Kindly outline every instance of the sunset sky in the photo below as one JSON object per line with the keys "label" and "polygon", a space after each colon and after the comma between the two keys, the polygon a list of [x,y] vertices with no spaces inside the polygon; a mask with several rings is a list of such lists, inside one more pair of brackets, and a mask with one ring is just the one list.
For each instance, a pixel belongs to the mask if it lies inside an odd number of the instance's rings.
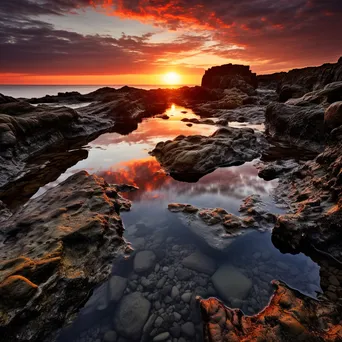
{"label": "sunset sky", "polygon": [[327,62],[335,62],[342,54],[342,0],[140,0],[0,0],[0,84],[162,84],[166,73],[176,73],[181,76],[180,84],[198,84],[205,69],[211,66],[229,63],[249,64],[256,73],[268,73]]}

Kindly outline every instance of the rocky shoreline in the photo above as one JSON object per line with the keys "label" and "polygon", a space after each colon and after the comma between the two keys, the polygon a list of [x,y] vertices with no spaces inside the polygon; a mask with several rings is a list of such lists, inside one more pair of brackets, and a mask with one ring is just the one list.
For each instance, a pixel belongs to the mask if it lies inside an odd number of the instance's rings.
{"label": "rocky shoreline", "polygon": [[[58,330],[73,320],[94,287],[109,278],[112,259],[131,252],[130,246],[124,239],[120,210],[130,210],[130,202],[119,195],[131,187],[110,185],[100,178],[83,172],[75,174],[56,187],[23,205],[39,187],[55,179],[75,161],[87,158],[87,151],[72,153],[73,148],[84,145],[105,132],[131,133],[144,118],[160,115],[173,103],[189,107],[202,118],[190,124],[205,123],[218,126],[217,132],[210,136],[180,136],[171,141],[160,142],[151,153],[171,176],[178,180],[195,181],[219,167],[237,165],[259,158],[259,175],[267,180],[280,178],[275,197],[288,208],[285,214],[274,215],[263,210],[257,198],[251,197],[245,200],[238,216],[219,208],[198,208],[189,204],[170,204],[168,209],[177,213],[181,219],[191,221],[191,230],[211,247],[221,249],[230,241],[252,229],[272,229],[272,241],[279,250],[292,254],[303,253],[320,265],[322,295],[317,302],[280,282],[274,282],[276,290],[268,306],[255,316],[244,316],[243,312],[225,307],[219,300],[196,298],[201,307],[205,341],[290,341],[294,340],[337,341],[342,339],[341,319],[342,271],[341,227],[342,159],[341,155],[342,127],[342,59],[337,63],[261,77],[251,73],[249,67],[231,65],[213,68],[206,72],[201,87],[170,89],[144,90],[126,87],[119,89],[103,88],[86,95],[74,92],[34,99],[17,99],[0,95],[0,209],[1,213],[0,316],[1,330],[7,339],[13,341],[56,339]],[[151,254],[135,257],[134,271],[138,274],[146,272],[146,263],[139,264],[139,260],[150,260],[151,276],[146,276],[145,286],[133,278],[123,290],[115,323],[118,333],[128,340],[139,340],[146,323],[150,324],[144,334],[155,341],[179,341],[194,338],[200,328],[192,324],[187,315],[180,313],[189,303],[182,297],[189,293],[194,303],[193,295],[230,297],[229,292],[238,290],[222,282],[220,272],[230,272],[244,283],[246,295],[252,288],[248,278],[230,267],[216,270],[209,261],[192,255],[195,251],[190,247],[182,254],[179,247],[173,249],[171,239],[167,245],[169,255],[187,269],[208,275],[189,274],[211,282],[213,290],[201,292],[181,281],[177,285],[164,257],[158,257],[146,243],[140,253]],[[149,316],[152,301],[154,308],[159,299],[145,297],[139,293],[164,279],[170,288],[165,295],[176,309],[171,312],[180,322],[174,330],[176,336],[157,323],[157,314]],[[142,309],[141,322],[127,322],[121,318],[127,307]],[[235,122],[265,124],[265,133],[249,128],[232,128],[228,123]],[[41,161],[38,156],[52,152],[62,154]],[[69,103],[79,103],[81,107],[74,109],[64,107]],[[26,179],[38,178],[34,185],[27,187]],[[232,297],[243,300],[245,294],[237,293]],[[164,274],[156,271],[157,264],[165,269]],[[22,199],[13,200],[17,193],[22,193]],[[286,157],[282,153],[287,147],[290,152]],[[45,163],[49,166],[42,172],[41,165]],[[130,332],[128,326],[135,323]]]}

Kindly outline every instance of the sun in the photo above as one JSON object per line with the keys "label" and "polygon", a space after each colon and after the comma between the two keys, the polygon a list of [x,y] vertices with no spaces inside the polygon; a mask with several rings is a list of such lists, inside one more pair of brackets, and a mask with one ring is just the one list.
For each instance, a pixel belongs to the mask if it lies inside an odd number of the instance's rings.
{"label": "sun", "polygon": [[169,72],[164,75],[163,76],[163,80],[165,84],[174,85],[175,85],[179,84],[181,80],[181,76],[178,73],[174,72]]}

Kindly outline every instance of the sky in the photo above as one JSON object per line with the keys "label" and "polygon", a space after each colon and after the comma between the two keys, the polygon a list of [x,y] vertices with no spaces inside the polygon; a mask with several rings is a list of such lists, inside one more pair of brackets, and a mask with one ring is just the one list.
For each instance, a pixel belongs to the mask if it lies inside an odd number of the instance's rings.
{"label": "sky", "polygon": [[180,84],[200,84],[204,70],[212,66],[230,63],[250,65],[253,72],[263,74],[337,61],[342,54],[342,0],[139,0],[0,0],[0,84],[90,84],[94,85],[135,84],[164,84],[166,73],[178,73]]}

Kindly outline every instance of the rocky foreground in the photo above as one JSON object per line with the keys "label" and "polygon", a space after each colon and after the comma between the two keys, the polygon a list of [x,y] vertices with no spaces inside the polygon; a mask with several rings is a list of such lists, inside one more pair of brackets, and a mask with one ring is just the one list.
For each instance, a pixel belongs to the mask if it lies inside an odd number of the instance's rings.
{"label": "rocky foreground", "polygon": [[119,214],[120,210],[129,210],[131,204],[117,193],[119,188],[107,185],[103,179],[81,172],[74,175],[56,187],[48,191],[42,196],[30,201],[28,205],[13,214],[1,203],[0,258],[0,321],[3,339],[7,341],[26,340],[42,341],[53,333],[75,314],[94,286],[108,277],[113,259],[120,253],[124,253],[127,246],[122,237],[123,227]]}
{"label": "rocky foreground", "polygon": [[[108,185],[103,179],[83,172],[76,174],[43,195],[21,206],[39,187],[55,179],[73,163],[88,156],[82,152],[73,153],[71,149],[85,144],[104,132],[118,132],[126,134],[134,130],[143,118],[161,114],[173,103],[191,108],[203,118],[190,124],[207,122],[219,128],[212,136],[180,136],[171,141],[159,143],[152,153],[164,168],[176,179],[194,181],[219,167],[236,165],[261,157],[258,167],[264,179],[280,178],[276,194],[279,201],[288,207],[286,215],[275,215],[263,211],[256,197],[248,198],[241,208],[241,216],[233,215],[219,208],[197,208],[187,204],[172,204],[168,207],[183,219],[191,219],[190,229],[214,249],[223,248],[238,236],[257,229],[273,227],[272,241],[282,252],[305,253],[320,265],[322,294],[317,301],[307,297],[279,282],[275,282],[276,291],[268,306],[256,316],[246,316],[240,311],[227,308],[216,299],[198,299],[201,306],[205,341],[342,341],[341,321],[342,305],[342,252],[341,248],[342,190],[342,59],[338,63],[259,77],[253,74],[248,67],[228,65],[207,70],[200,87],[148,91],[126,87],[119,89],[103,88],[86,95],[74,92],[34,99],[17,99],[0,95],[0,200],[1,221],[0,236],[0,316],[1,332],[7,341],[29,341],[54,340],[56,331],[74,318],[95,286],[108,278],[110,265],[114,257],[130,250],[123,238],[123,226],[118,212],[130,209],[130,203],[118,194],[131,188]],[[151,305],[144,301],[144,318],[138,329],[130,331],[128,323],[119,315],[114,322],[122,335],[138,341]],[[235,121],[242,123],[265,124],[265,132],[246,128],[233,128],[228,125]],[[222,298],[229,298],[230,284],[221,285],[219,274],[212,280]],[[119,312],[142,301],[138,294],[127,294],[126,301],[121,302]],[[26,179],[36,177],[36,183],[28,187]],[[63,106],[71,103],[81,105],[76,110]],[[22,199],[12,200],[19,193],[23,194]],[[42,152],[47,159],[39,160]],[[157,336],[162,340],[170,335]]]}

